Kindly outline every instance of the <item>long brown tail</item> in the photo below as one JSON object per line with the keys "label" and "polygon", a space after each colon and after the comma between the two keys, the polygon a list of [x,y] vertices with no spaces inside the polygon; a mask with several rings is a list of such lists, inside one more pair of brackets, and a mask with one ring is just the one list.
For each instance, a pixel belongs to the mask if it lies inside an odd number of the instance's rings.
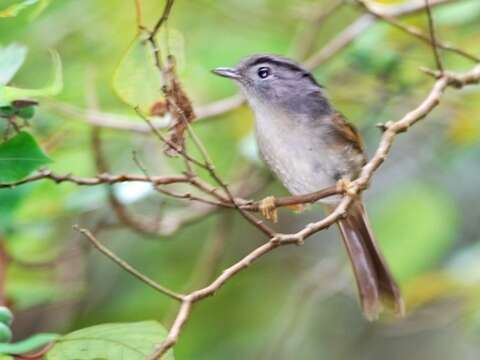
{"label": "long brown tail", "polygon": [[383,303],[393,306],[395,313],[401,316],[404,316],[404,306],[400,291],[373,236],[368,220],[366,212],[361,200],[356,200],[349,209],[346,218],[339,220],[338,225],[353,268],[358,289],[362,308],[365,316],[368,320],[373,320],[377,319],[379,314],[382,310]]}

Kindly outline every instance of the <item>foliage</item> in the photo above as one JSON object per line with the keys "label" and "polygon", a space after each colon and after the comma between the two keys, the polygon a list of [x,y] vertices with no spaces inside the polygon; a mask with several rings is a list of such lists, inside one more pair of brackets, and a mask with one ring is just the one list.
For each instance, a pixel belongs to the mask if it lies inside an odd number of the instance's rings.
{"label": "foliage", "polygon": [[[53,360],[76,359],[80,360],[101,359],[120,359],[143,360],[152,352],[156,344],[157,344],[166,337],[166,330],[159,324],[152,321],[147,322],[111,324],[107,324],[95,326],[76,331],[66,335],[56,340],[56,345],[47,353],[46,360]],[[174,360],[173,353],[171,352],[164,357],[167,360]]]}
{"label": "foliage", "polygon": [[[360,317],[350,276],[342,276],[343,252],[336,233],[322,233],[299,248],[285,248],[264,258],[223,287],[215,297],[197,306],[175,351],[176,359],[305,359],[466,358],[480,354],[478,338],[480,297],[478,277],[478,228],[480,129],[478,120],[480,91],[474,87],[447,93],[438,108],[394,144],[391,154],[365,194],[373,227],[387,259],[403,288],[410,317],[404,322],[395,322],[387,316],[376,325],[366,325]],[[94,187],[45,180],[0,189],[0,266],[6,269],[6,287],[1,289],[18,319],[11,325],[14,336],[26,339],[28,346],[15,352],[14,343],[0,344],[11,354],[37,348],[57,340],[45,359],[97,359],[144,358],[167,336],[161,323],[141,319],[155,319],[170,325],[174,305],[96,253],[70,227],[77,223],[96,230],[101,242],[159,282],[179,291],[201,288],[224,269],[257,246],[264,239],[239,219],[229,220],[225,210],[207,218],[193,219],[177,231],[173,227],[185,214],[185,203],[154,191],[148,184],[136,182]],[[71,1],[31,0],[8,0],[0,8],[0,184],[20,181],[47,165],[54,173],[94,179],[99,173],[144,174],[132,157],[133,151],[150,176],[178,174],[184,163],[179,158],[166,158],[156,138],[133,132],[105,129],[99,134],[108,169],[100,169],[95,153],[91,114],[124,121],[129,127],[146,125],[133,108],[149,116],[153,105],[165,101],[163,76],[158,72],[145,30],[139,29],[133,1],[93,0]],[[236,93],[231,83],[210,75],[212,67],[234,65],[242,56],[265,51],[295,57],[307,34],[315,35],[306,50],[307,57],[325,46],[364,13],[348,2],[319,23],[314,20],[331,1],[204,0],[175,3],[170,18],[155,37],[163,64],[169,53],[176,57],[179,79],[196,108]],[[370,154],[378,146],[379,133],[374,125],[397,120],[424,98],[432,83],[418,68],[435,65],[430,46],[384,23],[377,23],[357,37],[352,43],[313,71],[337,108],[361,130]],[[247,196],[255,199],[285,191],[271,182],[256,157],[251,112],[244,106],[192,125],[205,145],[217,172],[229,183],[258,178],[259,188]],[[478,56],[479,1],[461,0],[433,9],[438,37]],[[158,220],[172,233],[139,233],[124,225],[110,203],[112,192],[138,220]],[[311,206],[300,215],[281,210],[279,229],[289,233],[322,217],[320,206]],[[141,0],[142,25],[152,28],[162,12],[165,2]],[[455,53],[441,51],[441,57],[448,71],[470,70],[472,63]],[[401,22],[428,32],[426,18],[422,13],[400,18]],[[35,316],[39,327],[67,335],[38,338],[36,323],[27,316]],[[186,184],[166,188],[182,194],[189,191]],[[186,146],[197,159],[202,156],[189,139]],[[406,0],[380,2],[402,5]]]}
{"label": "foliage", "polygon": [[43,152],[39,147],[34,138],[28,132],[20,132],[9,140],[1,144],[0,145],[0,166],[2,169],[0,176],[0,181],[5,182],[13,182],[21,179],[28,175],[33,171],[37,169],[43,165],[47,164],[51,161]]}

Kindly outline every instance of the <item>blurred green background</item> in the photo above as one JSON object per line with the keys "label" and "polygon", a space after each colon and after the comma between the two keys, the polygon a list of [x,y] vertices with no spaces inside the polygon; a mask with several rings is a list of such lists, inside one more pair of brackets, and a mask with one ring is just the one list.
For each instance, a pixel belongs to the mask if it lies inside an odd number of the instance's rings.
{"label": "blurred green background", "polygon": [[[234,278],[213,297],[198,304],[175,349],[176,359],[478,359],[480,355],[480,191],[480,86],[459,91],[449,90],[439,107],[426,119],[398,138],[388,160],[376,174],[371,187],[365,194],[374,229],[404,293],[409,315],[401,322],[387,316],[371,325],[362,318],[346,258],[336,228],[320,233],[300,247],[279,248]],[[6,293],[16,318],[13,328],[16,339],[41,331],[65,332],[91,325],[112,322],[157,319],[168,327],[176,311],[174,303],[131,277],[97,252],[72,227],[73,223],[99,229],[97,237],[124,258],[165,285],[180,291],[198,288],[265,240],[262,235],[231,210],[219,211],[168,236],[144,236],[116,224],[104,187],[79,187],[73,184],[55,184],[47,180],[0,191],[0,239],[10,259],[7,270]],[[136,35],[134,1],[94,0],[53,0],[25,8],[14,17],[0,18],[0,47],[22,43],[28,50],[28,57],[11,84],[30,89],[48,83],[52,70],[49,49],[57,50],[63,62],[64,89],[58,96],[42,99],[29,129],[54,162],[48,166],[57,173],[93,177],[96,172],[90,145],[92,129],[81,116],[67,116],[55,106],[67,103],[86,110],[94,100],[103,112],[127,116],[140,124],[142,120],[117,95],[112,86],[115,71]],[[258,52],[276,53],[300,59],[312,54],[361,15],[362,10],[348,3],[317,25],[313,18],[332,2],[307,0],[180,0],[175,3],[168,25],[174,35],[169,40],[179,60],[180,80],[196,106],[232,95],[238,91],[232,83],[209,73],[213,67],[235,65],[242,57]],[[371,155],[381,135],[375,124],[400,118],[422,100],[433,83],[418,67],[435,65],[429,46],[383,23],[377,23],[314,72],[337,108],[359,128]],[[268,180],[268,172],[257,158],[252,136],[252,115],[245,106],[221,116],[200,121],[195,127],[222,176],[230,181],[241,168],[251,165],[267,185],[252,196],[259,199],[270,194],[286,194],[277,182]],[[103,144],[112,173],[141,173],[131,157],[135,150],[153,175],[168,175],[180,168],[176,160],[165,158],[160,143],[151,136],[106,129],[102,131]],[[462,0],[433,9],[439,38],[480,56],[480,1]],[[183,205],[137,183],[113,187],[120,198],[136,214],[159,216]],[[282,209],[277,229],[290,232],[322,216],[321,208],[313,206],[299,215]],[[145,23],[151,26],[161,13],[164,1],[142,0]],[[453,53],[441,52],[446,68],[456,71],[470,70],[472,63]],[[401,19],[428,32],[424,12]],[[306,49],[299,49],[307,34],[317,30],[314,42]],[[19,1],[1,0],[0,10]],[[130,84],[135,89],[142,90],[142,82]],[[0,131],[7,127],[0,118]],[[103,221],[116,226],[102,226]]]}

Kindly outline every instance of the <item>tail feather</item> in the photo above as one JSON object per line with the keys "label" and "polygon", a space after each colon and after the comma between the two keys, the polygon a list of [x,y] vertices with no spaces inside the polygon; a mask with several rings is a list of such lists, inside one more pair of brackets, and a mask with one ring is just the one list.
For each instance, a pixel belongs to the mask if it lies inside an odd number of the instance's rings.
{"label": "tail feather", "polygon": [[401,316],[404,314],[404,306],[400,291],[373,236],[364,207],[359,199],[352,204],[347,213],[347,217],[339,221],[338,225],[352,265],[359,293],[363,311],[367,319],[372,320],[376,319],[382,310],[384,303],[388,305],[393,306],[395,313]]}

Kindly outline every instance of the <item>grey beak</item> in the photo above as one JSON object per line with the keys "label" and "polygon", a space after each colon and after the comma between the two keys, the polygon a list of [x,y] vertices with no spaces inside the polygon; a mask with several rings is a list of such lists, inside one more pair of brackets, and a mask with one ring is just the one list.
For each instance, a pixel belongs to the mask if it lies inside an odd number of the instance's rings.
{"label": "grey beak", "polygon": [[237,72],[237,70],[233,68],[222,67],[217,68],[212,70],[213,73],[221,76],[224,77],[235,79],[238,79],[242,76]]}

